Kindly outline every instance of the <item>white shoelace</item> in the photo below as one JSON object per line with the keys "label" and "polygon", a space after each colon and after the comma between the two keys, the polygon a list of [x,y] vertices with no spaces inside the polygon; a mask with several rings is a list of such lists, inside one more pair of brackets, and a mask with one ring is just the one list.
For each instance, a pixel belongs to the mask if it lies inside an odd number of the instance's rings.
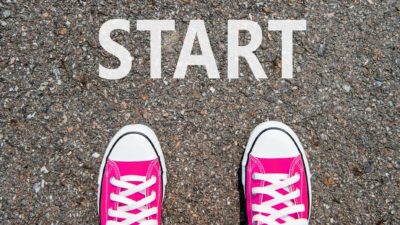
{"label": "white shoelace", "polygon": [[[124,204],[123,206],[118,206],[117,211],[110,208],[108,210],[108,215],[115,218],[124,219],[120,222],[114,221],[107,221],[107,225],[126,225],[135,223],[139,223],[141,225],[157,225],[157,220],[147,220],[146,218],[153,215],[157,214],[159,208],[155,207],[149,209],[145,206],[152,202],[156,199],[156,193],[152,191],[151,195],[147,196],[145,192],[147,188],[148,188],[156,183],[156,177],[152,177],[148,181],[145,176],[128,175],[126,176],[121,176],[119,181],[113,177],[110,181],[111,184],[124,190],[118,194],[112,193],[110,197],[112,201]],[[143,194],[144,198],[138,201],[127,198],[136,193]],[[138,209],[141,212],[137,214],[129,213],[129,211]],[[128,182],[141,182],[140,184],[136,185]]]}
{"label": "white shoelace", "polygon": [[[295,213],[302,212],[305,210],[304,204],[299,205],[295,205],[292,200],[300,196],[300,191],[297,189],[293,191],[289,189],[289,186],[294,184],[300,180],[300,175],[296,173],[295,175],[291,177],[287,174],[268,174],[254,173],[252,179],[262,181],[269,182],[270,184],[264,187],[255,187],[251,190],[253,195],[261,194],[265,194],[271,196],[271,199],[260,204],[252,204],[252,210],[258,214],[254,215],[252,219],[252,223],[255,224],[282,225],[275,220],[280,219],[284,221],[283,225],[308,225],[308,219],[296,219],[288,215]],[[286,205],[286,207],[279,210],[272,207],[282,203]],[[284,189],[289,193],[283,195],[277,191],[280,189]],[[262,213],[270,214],[267,216],[263,215]]]}

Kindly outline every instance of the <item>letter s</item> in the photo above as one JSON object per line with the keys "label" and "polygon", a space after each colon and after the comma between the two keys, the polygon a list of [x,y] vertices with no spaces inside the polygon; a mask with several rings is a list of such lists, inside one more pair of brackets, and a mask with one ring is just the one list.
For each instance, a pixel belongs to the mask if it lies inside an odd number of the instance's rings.
{"label": "letter s", "polygon": [[130,24],[128,20],[120,19],[113,19],[104,23],[101,27],[99,31],[99,41],[101,46],[108,52],[112,54],[118,58],[120,62],[120,66],[115,69],[110,69],[103,67],[99,62],[99,75],[101,78],[113,80],[122,78],[128,75],[131,69],[132,61],[131,55],[128,50],[111,39],[111,32],[116,29],[120,29],[129,32],[130,30]]}

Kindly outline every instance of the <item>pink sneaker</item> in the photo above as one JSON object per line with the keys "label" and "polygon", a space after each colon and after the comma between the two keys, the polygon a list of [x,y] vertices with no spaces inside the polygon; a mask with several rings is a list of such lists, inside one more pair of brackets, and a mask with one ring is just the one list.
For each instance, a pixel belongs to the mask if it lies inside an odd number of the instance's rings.
{"label": "pink sneaker", "polygon": [[269,121],[258,125],[253,131],[248,142],[242,162],[242,183],[244,188],[246,199],[247,216],[249,223],[259,225],[263,224],[274,225],[307,225],[309,220],[311,207],[311,188],[309,168],[303,148],[298,138],[290,128],[282,123],[273,121]]}
{"label": "pink sneaker", "polygon": [[101,165],[98,181],[99,186],[98,193],[98,205],[100,225],[124,225],[128,224],[141,225],[156,225],[161,224],[161,213],[162,203],[166,182],[166,169],[164,159],[159,142],[154,132],[146,126],[142,125],[129,125],[122,128],[112,139],[108,146]]}

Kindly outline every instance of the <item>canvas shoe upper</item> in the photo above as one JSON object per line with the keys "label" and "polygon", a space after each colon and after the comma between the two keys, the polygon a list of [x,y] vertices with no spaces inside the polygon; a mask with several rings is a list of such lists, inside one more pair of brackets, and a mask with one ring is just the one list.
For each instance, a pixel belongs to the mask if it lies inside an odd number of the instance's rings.
{"label": "canvas shoe upper", "polygon": [[101,165],[99,179],[98,201],[100,225],[124,225],[128,224],[141,225],[156,225],[161,224],[161,213],[162,203],[166,181],[164,158],[157,137],[151,129],[143,125],[128,125],[121,129],[113,138],[108,146]]}
{"label": "canvas shoe upper", "polygon": [[246,200],[247,216],[249,224],[288,225],[307,225],[309,220],[311,207],[311,188],[309,168],[303,148],[298,138],[292,130],[281,122],[270,121],[261,124],[255,128],[250,137],[242,162],[242,182],[245,192]]}

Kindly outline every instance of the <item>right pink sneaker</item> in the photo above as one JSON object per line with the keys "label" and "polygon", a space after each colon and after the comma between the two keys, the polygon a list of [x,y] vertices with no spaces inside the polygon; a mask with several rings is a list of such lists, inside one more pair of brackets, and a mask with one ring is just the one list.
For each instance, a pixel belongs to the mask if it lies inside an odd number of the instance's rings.
{"label": "right pink sneaker", "polygon": [[309,222],[311,207],[311,188],[309,167],[307,161],[303,148],[298,138],[295,134],[289,127],[282,123],[274,121],[270,121],[258,125],[253,131],[247,144],[244,156],[242,162],[242,183],[244,188],[246,199],[247,216],[249,224],[286,225],[307,225]]}

